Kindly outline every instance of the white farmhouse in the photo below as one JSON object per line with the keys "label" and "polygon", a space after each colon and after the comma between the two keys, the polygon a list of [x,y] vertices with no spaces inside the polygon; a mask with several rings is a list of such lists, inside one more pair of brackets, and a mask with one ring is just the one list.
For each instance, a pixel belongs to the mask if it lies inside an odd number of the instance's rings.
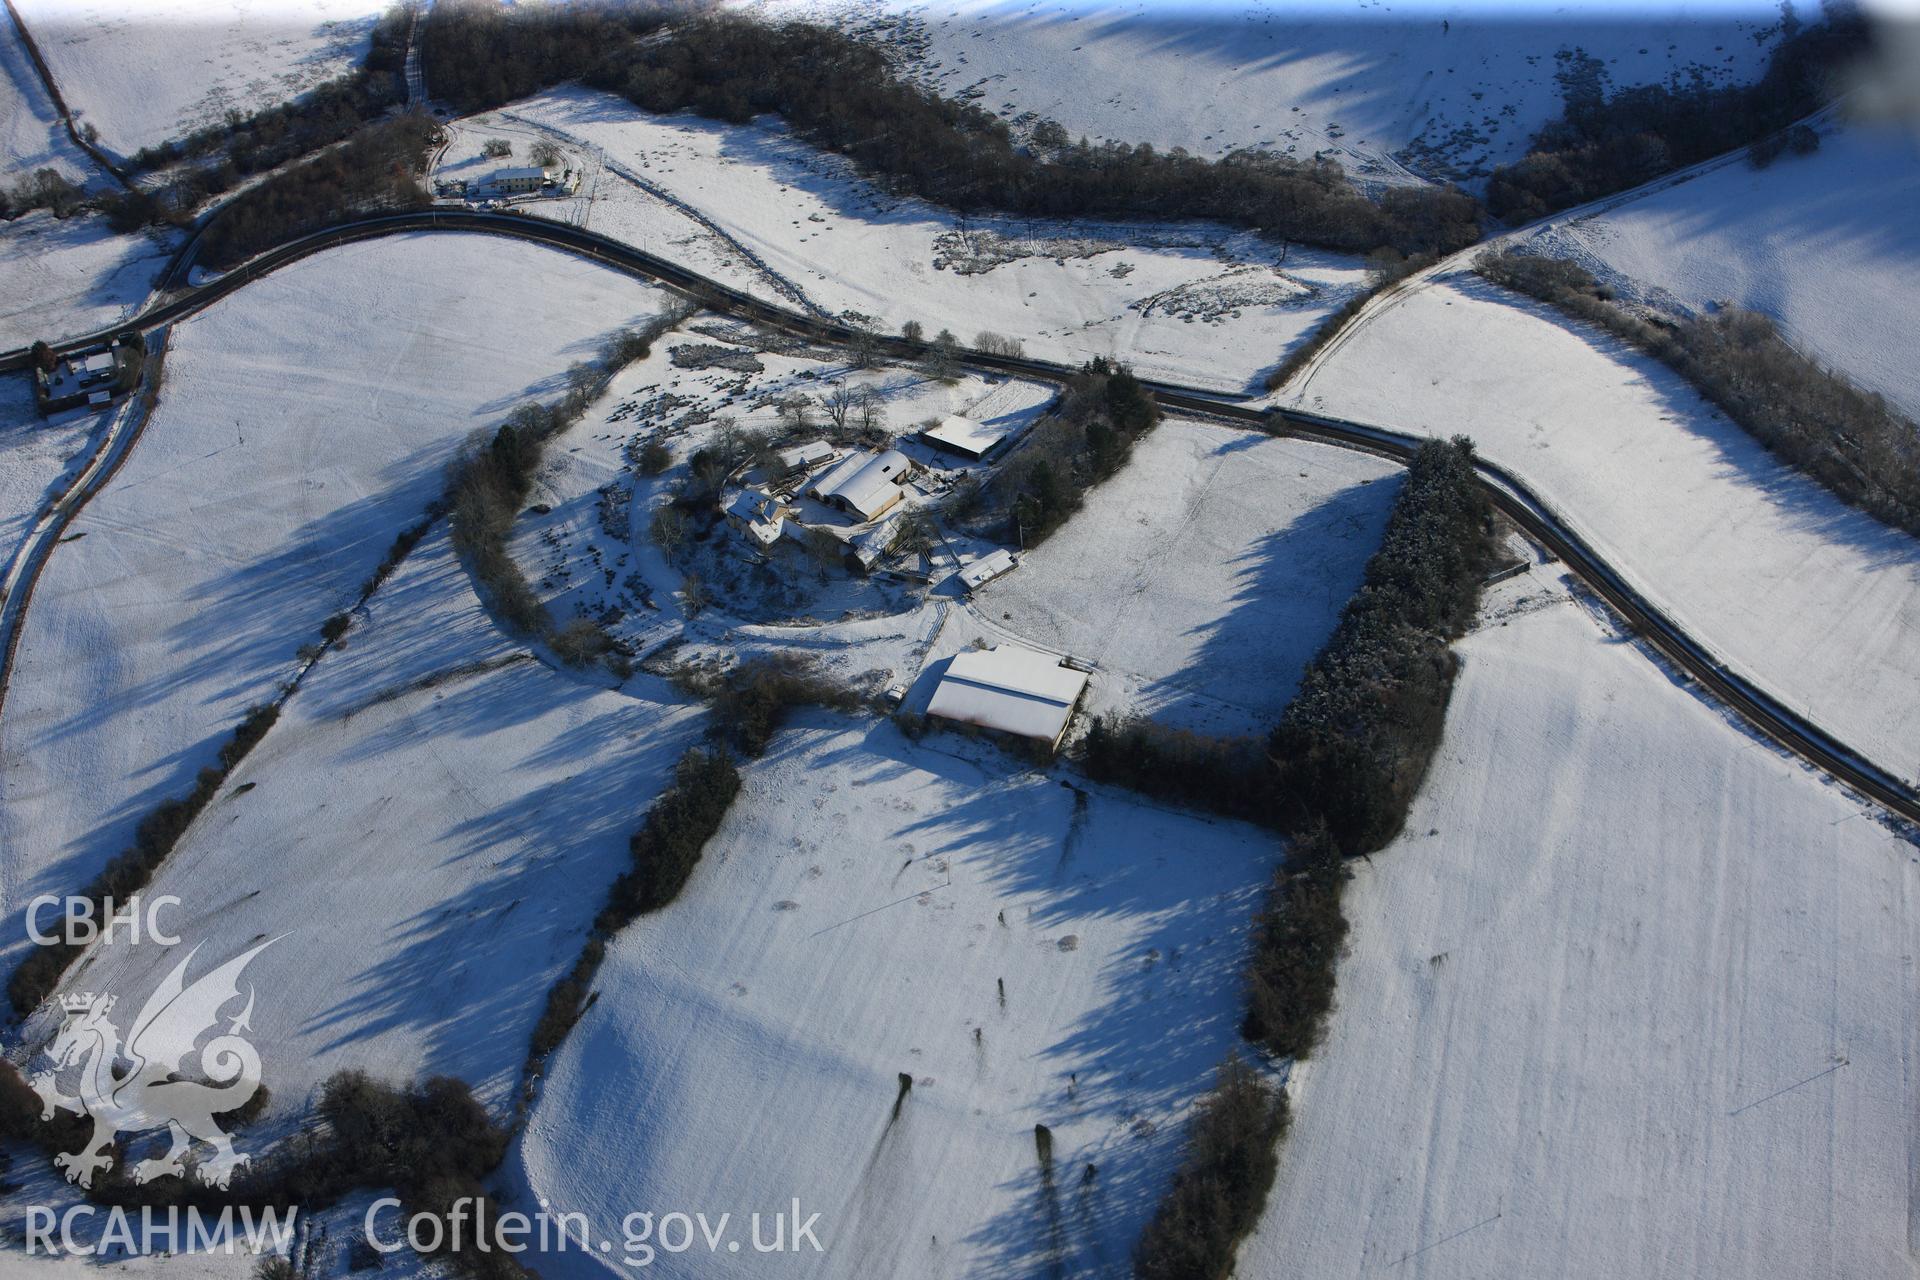
{"label": "white farmhouse", "polygon": [[743,489],[730,498],[723,511],[728,524],[743,535],[749,543],[762,550],[770,549],[781,538],[785,523],[785,510],[775,498],[761,490]]}

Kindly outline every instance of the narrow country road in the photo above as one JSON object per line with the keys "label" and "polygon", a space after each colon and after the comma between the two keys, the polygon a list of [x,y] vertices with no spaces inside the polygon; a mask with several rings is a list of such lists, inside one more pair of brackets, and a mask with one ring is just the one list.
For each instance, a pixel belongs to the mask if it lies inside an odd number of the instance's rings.
{"label": "narrow country road", "polygon": [[[1907,783],[1845,744],[1749,678],[1730,670],[1710,649],[1650,602],[1513,473],[1486,459],[1476,460],[1481,483],[1495,508],[1564,562],[1586,587],[1605,601],[1665,658],[1766,738],[1904,819],[1920,824],[1920,796]],[[584,229],[510,213],[436,209],[365,218],[321,231],[266,252],[209,283],[186,289],[111,330],[59,343],[56,351],[76,349],[126,329],[150,330],[193,314],[267,274],[336,245],[399,234],[451,232],[494,235],[541,244],[683,291],[707,308],[820,342],[845,345],[857,336],[848,325],[756,299],[665,259]],[[1169,411],[1224,420],[1253,430],[1292,435],[1406,461],[1425,442],[1424,438],[1290,408],[1269,408],[1195,388],[1148,380],[1145,384]],[[1070,366],[1031,358],[967,351],[959,362],[972,370],[1060,382],[1077,372]],[[0,701],[1,708],[25,603],[9,600],[0,619]],[[111,475],[112,466],[94,469],[91,480],[71,490],[66,501],[78,507]],[[895,358],[915,358],[922,348],[897,337],[880,337],[879,349]],[[0,353],[0,372],[27,367],[28,351]],[[14,592],[27,591],[51,550],[50,543]],[[190,253],[181,259],[181,277],[192,262]]]}

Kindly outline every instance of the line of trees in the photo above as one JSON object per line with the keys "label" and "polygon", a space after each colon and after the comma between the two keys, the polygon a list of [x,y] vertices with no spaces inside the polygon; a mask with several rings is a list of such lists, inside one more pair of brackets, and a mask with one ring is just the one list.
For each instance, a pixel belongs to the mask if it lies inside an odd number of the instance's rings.
{"label": "line of trees", "polygon": [[847,156],[889,187],[963,211],[998,211],[1033,216],[1097,216],[1214,219],[1346,253],[1390,246],[1402,253],[1457,250],[1480,238],[1479,204],[1457,189],[1397,188],[1370,202],[1332,162],[1244,150],[1216,162],[1140,144],[1070,142],[1057,127],[1027,148],[1017,144],[1005,121],[969,103],[946,98],[897,74],[881,49],[830,26],[726,13],[686,16],[696,6],[661,3],[599,11],[568,7],[503,6],[495,0],[456,0],[433,7],[422,38],[437,90],[471,111],[497,106],[572,77],[625,97],[648,112],[691,112],[733,124],[774,113],[815,146]]}
{"label": "line of trees", "polygon": [[591,985],[614,935],[638,917],[670,905],[688,881],[708,841],[716,833],[740,787],[739,774],[728,752],[692,747],[677,762],[672,785],[656,799],[628,844],[631,863],[611,888],[586,943],[571,970],[551,990],[531,1038],[525,1071],[528,1086],[589,1005]]}
{"label": "line of trees", "polygon": [[[97,1176],[84,1194],[93,1203],[132,1209],[169,1206],[281,1208],[296,1206],[303,1213],[326,1208],[355,1190],[393,1188],[402,1203],[402,1220],[417,1214],[441,1218],[442,1255],[455,1273],[473,1280],[523,1280],[527,1273],[501,1246],[509,1240],[497,1232],[499,1213],[484,1185],[504,1156],[510,1136],[460,1080],[439,1075],[402,1088],[349,1069],[325,1080],[314,1112],[320,1124],[307,1127],[235,1172],[229,1188],[207,1186],[188,1176],[135,1183],[127,1150],[119,1149],[114,1167]],[[40,1099],[11,1063],[0,1062],[0,1136],[48,1156],[78,1148],[91,1132],[91,1120],[61,1112],[43,1123]],[[457,1236],[450,1227],[455,1202],[463,1198],[478,1204],[479,1213]],[[449,1246],[458,1237],[466,1246],[456,1251]]]}
{"label": "line of trees", "polygon": [[411,113],[366,128],[338,147],[263,180],[220,208],[203,232],[199,259],[215,269],[226,269],[262,251],[356,215],[378,210],[401,210],[425,207],[432,199],[421,182],[428,150],[437,129],[423,114]]}
{"label": "line of trees", "polygon": [[220,122],[137,152],[129,162],[135,172],[153,172],[190,162],[168,178],[158,200],[149,195],[140,206],[153,222],[165,217],[184,219],[206,198],[224,193],[248,176],[273,169],[346,139],[406,102],[404,71],[406,37],[413,16],[407,5],[396,5],[376,20],[369,36],[368,50],[360,65],[293,98],[246,115],[230,109]]}
{"label": "line of trees", "polygon": [[1282,361],[1263,381],[1268,391],[1277,391],[1310,362],[1371,301],[1386,290],[1438,261],[1434,253],[1417,253],[1409,256],[1390,249],[1382,249],[1369,256],[1369,279],[1367,287],[1355,294],[1322,321],[1308,337],[1285,356]]}
{"label": "line of trees", "polygon": [[1755,83],[1716,87],[1699,68],[1664,85],[1640,86],[1607,96],[1597,74],[1585,76],[1568,92],[1563,115],[1536,134],[1524,158],[1491,174],[1487,195],[1488,211],[1510,222],[1526,221],[1616,192],[1774,135],[1831,101],[1843,74],[1869,48],[1870,34],[1865,17],[1853,6],[1833,6],[1818,23],[1793,31],[1773,50],[1766,73]]}
{"label": "line of trees", "polygon": [[1008,538],[1028,548],[1039,544],[1081,507],[1087,490],[1118,472],[1130,456],[1134,443],[1161,421],[1160,407],[1126,365],[1097,356],[1068,382],[1056,407],[1031,430],[1016,453],[1002,467],[995,483],[1007,500]]}
{"label": "line of trees", "polygon": [[[217,752],[216,762],[201,769],[187,794],[164,800],[139,820],[131,846],[116,856],[80,893],[94,904],[96,918],[103,918],[106,901],[125,902],[146,886],[159,866],[244,757],[256,746],[279,717],[277,702],[252,706]],[[8,998],[15,1013],[23,1017],[37,1009],[56,989],[63,974],[85,947],[65,940],[34,947],[8,979]]]}
{"label": "line of trees", "polygon": [[[1448,646],[1472,619],[1485,571],[1492,559],[1492,514],[1475,477],[1469,441],[1424,444],[1416,454],[1363,583],[1262,751],[1245,740],[1209,740],[1135,719],[1118,723],[1096,720],[1085,747],[1088,772],[1156,795],[1267,823],[1289,833],[1287,851],[1254,922],[1254,941],[1245,976],[1244,1037],[1278,1058],[1302,1058],[1316,1049],[1333,1006],[1338,960],[1348,929],[1342,907],[1349,856],[1381,848],[1397,834],[1441,737],[1456,664]],[[1270,1188],[1286,1123],[1286,1096],[1233,1057],[1188,1129],[1186,1157],[1135,1252],[1137,1277],[1225,1280]]]}
{"label": "line of trees", "polygon": [[1291,1121],[1286,1094],[1234,1053],[1221,1065],[1214,1088],[1198,1102],[1187,1130],[1185,1156],[1135,1249],[1134,1274],[1138,1280],[1201,1280],[1232,1275],[1238,1244],[1255,1226],[1278,1169],[1277,1148]]}
{"label": "line of trees", "polygon": [[1492,552],[1490,509],[1475,477],[1470,441],[1428,442],[1414,455],[1379,548],[1367,564],[1363,585],[1345,609],[1334,632],[1302,677],[1299,691],[1266,742],[1209,738],[1137,718],[1095,718],[1082,748],[1090,775],[1184,804],[1300,834],[1324,823],[1333,842],[1349,856],[1381,848],[1396,835],[1440,737],[1455,667],[1448,646],[1470,621]]}
{"label": "line of trees", "polygon": [[1842,499],[1893,527],[1920,537],[1920,427],[1890,406],[1883,397],[1860,388],[1791,347],[1766,315],[1737,308],[1675,321],[1642,315],[1618,303],[1609,289],[1576,262],[1509,251],[1481,255],[1475,267],[1482,276],[1622,338],[1669,365],[1786,464],[1801,471]]}
{"label": "line of trees", "polygon": [[583,667],[602,660],[621,678],[631,672],[625,655],[606,632],[590,619],[578,618],[558,627],[509,552],[508,540],[513,524],[527,502],[550,441],[578,420],[618,371],[649,356],[654,343],[693,314],[692,303],[677,302],[643,324],[614,334],[604,345],[597,360],[577,364],[568,371],[568,391],[553,403],[530,402],[515,409],[490,437],[471,439],[448,469],[445,503],[451,513],[454,546],[484,592],[496,616],[516,631],[548,643],[564,663]]}

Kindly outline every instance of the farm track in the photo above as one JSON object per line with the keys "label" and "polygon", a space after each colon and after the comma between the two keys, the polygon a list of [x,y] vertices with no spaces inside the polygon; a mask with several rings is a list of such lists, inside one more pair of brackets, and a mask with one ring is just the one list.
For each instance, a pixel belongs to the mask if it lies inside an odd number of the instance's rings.
{"label": "farm track", "polygon": [[43,509],[0,583],[0,713],[4,710],[16,653],[23,631],[24,617],[42,572],[76,516],[120,469],[143,433],[151,412],[150,403],[161,379],[168,339],[163,333],[158,349],[149,353],[139,388],[117,409],[114,422],[103,432],[90,458],[71,483]]}
{"label": "farm track", "polygon": [[[1638,591],[1513,473],[1486,459],[1476,459],[1477,471],[1492,506],[1559,559],[1664,658],[1769,740],[1905,820],[1920,824],[1920,797],[1910,786],[1839,741],[1749,679],[1737,673]],[[828,344],[845,344],[856,336],[849,326],[756,299],[661,258],[583,229],[518,215],[459,210],[431,210],[366,218],[327,229],[266,252],[214,281],[178,293],[136,317],[101,333],[57,344],[58,351],[74,350],[126,329],[146,330],[188,317],[267,274],[331,247],[398,234],[448,232],[488,234],[541,244],[680,290],[710,309]],[[1406,462],[1425,441],[1419,437],[1289,408],[1270,409],[1193,388],[1150,381],[1145,384],[1168,411],[1223,420],[1250,429],[1313,440]],[[1070,366],[1034,359],[966,351],[960,362],[968,368],[1059,383],[1076,372]],[[8,603],[0,699],[4,694],[24,601]],[[922,349],[899,338],[881,337],[879,347],[895,358],[915,358]],[[26,367],[29,353],[24,349],[0,354],[0,372]],[[36,577],[46,556],[32,567]],[[98,476],[86,493],[105,481]]]}

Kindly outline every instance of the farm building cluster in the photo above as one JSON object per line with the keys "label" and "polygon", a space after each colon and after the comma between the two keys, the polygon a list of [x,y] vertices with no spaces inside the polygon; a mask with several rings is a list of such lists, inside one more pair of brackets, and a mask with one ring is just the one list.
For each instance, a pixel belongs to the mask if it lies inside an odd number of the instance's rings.
{"label": "farm building cluster", "polygon": [[[739,487],[727,489],[720,501],[721,515],[752,552],[767,555],[785,538],[805,545],[809,539],[832,538],[843,544],[845,560],[860,571],[872,571],[896,546],[919,497],[927,496],[913,482],[925,469],[900,448],[841,448],[822,438],[780,450],[772,463],[742,469]],[[933,450],[973,462],[988,461],[1003,451],[1013,435],[1008,427],[948,414],[917,432],[914,438]],[[1011,557],[1002,551],[985,575],[964,579],[969,587],[1012,567]]]}
{"label": "farm building cluster", "polygon": [[106,342],[58,354],[43,345],[35,348],[33,379],[36,404],[43,417],[78,409],[101,410],[132,389],[140,377],[144,354],[144,342],[138,333],[123,333]]}

